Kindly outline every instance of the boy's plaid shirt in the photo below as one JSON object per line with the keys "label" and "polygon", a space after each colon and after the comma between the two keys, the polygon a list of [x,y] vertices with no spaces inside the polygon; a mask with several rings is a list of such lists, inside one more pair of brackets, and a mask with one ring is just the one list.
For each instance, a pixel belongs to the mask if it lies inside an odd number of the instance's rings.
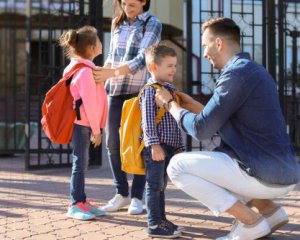
{"label": "boy's plaid shirt", "polygon": [[[136,19],[129,25],[129,21],[124,20],[122,24],[113,31],[111,35],[110,48],[106,64],[111,64],[112,68],[118,67],[127,64],[132,73],[127,75],[122,76],[109,79],[106,84],[106,88],[110,96],[114,96],[138,93],[149,77],[149,74],[146,69],[145,64],[145,50],[151,45],[158,43],[161,38],[162,24],[155,16],[151,16],[149,12],[145,12],[142,14],[138,15]],[[150,15],[151,17],[145,27],[145,22]]]}
{"label": "boy's plaid shirt", "polygon": [[[166,112],[161,121],[157,126],[155,123],[155,119],[158,111],[158,107],[155,102],[155,97],[156,89],[150,86],[145,88],[140,98],[140,105],[142,113],[142,122],[141,124],[143,132],[143,138],[146,147],[151,145],[164,143],[170,146],[177,148],[176,152],[180,152],[185,150],[182,138],[181,132],[176,121],[170,113]],[[168,83],[165,83],[162,85],[172,93],[175,89],[174,86]],[[147,84],[158,83],[154,79],[150,78]]]}

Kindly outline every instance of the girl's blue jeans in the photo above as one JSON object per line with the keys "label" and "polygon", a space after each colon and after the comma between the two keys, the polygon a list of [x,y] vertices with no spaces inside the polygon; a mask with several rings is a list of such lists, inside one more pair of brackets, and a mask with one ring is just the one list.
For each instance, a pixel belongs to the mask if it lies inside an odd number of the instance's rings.
{"label": "girl's blue jeans", "polygon": [[70,197],[72,205],[73,205],[79,202],[86,202],[85,185],[84,175],[87,167],[88,162],[88,156],[90,141],[90,137],[91,131],[90,127],[83,126],[75,124],[74,123],[74,127],[72,139],[73,150],[72,159],[72,170],[70,188]]}

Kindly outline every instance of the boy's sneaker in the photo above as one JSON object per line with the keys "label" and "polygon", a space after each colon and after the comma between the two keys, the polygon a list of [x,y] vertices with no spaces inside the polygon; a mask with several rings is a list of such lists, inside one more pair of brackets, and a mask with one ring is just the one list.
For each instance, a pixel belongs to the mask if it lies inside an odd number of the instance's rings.
{"label": "boy's sneaker", "polygon": [[123,197],[122,195],[118,194],[117,194],[108,202],[109,203],[100,209],[106,212],[112,212],[117,211],[124,207],[129,205],[130,204],[130,200],[129,197]]}
{"label": "boy's sneaker", "polygon": [[169,228],[162,222],[161,224],[153,226],[149,226],[147,232],[148,232],[148,236],[154,238],[162,238],[171,239],[176,238],[181,236],[181,232],[177,231],[173,229]]}
{"label": "boy's sneaker", "polygon": [[97,216],[100,216],[105,215],[105,211],[101,210],[98,205],[94,204],[92,200],[89,201],[87,201],[83,204],[89,209],[89,211],[92,213]]}
{"label": "boy's sneaker", "polygon": [[166,219],[162,221],[167,227],[176,231],[183,232],[185,229],[185,227],[181,226],[179,226]]}
{"label": "boy's sneaker", "polygon": [[70,206],[66,215],[67,217],[76,219],[81,220],[87,220],[94,219],[96,217],[93,213],[89,212],[89,209],[81,202],[78,203],[72,206]]}
{"label": "boy's sneaker", "polygon": [[143,211],[143,202],[140,200],[136,198],[132,198],[131,201],[130,205],[128,209],[128,214],[133,215],[141,214]]}
{"label": "boy's sneaker", "polygon": [[273,211],[268,214],[264,214],[263,216],[267,221],[271,229],[271,233],[270,234],[274,232],[278,229],[284,225],[288,223],[288,216],[282,207],[278,207],[273,210]]}
{"label": "boy's sneaker", "polygon": [[257,221],[259,222],[249,225],[244,224],[238,221],[234,224],[232,229],[231,232],[227,235],[223,237],[218,238],[215,240],[253,240],[258,239],[269,234],[270,232],[270,228],[266,220],[262,217],[262,218]]}

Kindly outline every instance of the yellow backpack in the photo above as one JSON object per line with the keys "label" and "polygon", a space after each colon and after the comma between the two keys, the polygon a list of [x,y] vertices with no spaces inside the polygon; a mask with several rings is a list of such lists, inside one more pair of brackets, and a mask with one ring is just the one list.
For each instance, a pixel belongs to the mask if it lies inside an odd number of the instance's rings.
{"label": "yellow backpack", "polygon": [[[142,134],[141,121],[142,118],[139,104],[139,100],[142,93],[145,88],[151,86],[155,87],[156,89],[161,87],[157,84],[153,84],[149,85],[147,83],[140,91],[137,97],[132,98],[124,102],[122,110],[120,127],[119,131],[120,137],[120,152],[121,156],[122,170],[127,173],[133,174],[137,174],[141,175],[145,174],[145,169],[144,162],[142,158],[141,153],[144,147],[144,141],[141,141],[140,138]],[[166,111],[162,108],[159,108],[155,121],[158,125]]]}

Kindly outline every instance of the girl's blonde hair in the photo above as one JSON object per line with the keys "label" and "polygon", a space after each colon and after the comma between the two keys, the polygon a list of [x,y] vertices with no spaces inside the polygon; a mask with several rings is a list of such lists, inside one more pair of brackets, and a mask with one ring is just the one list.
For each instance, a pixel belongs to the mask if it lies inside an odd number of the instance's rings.
{"label": "girl's blonde hair", "polygon": [[64,55],[69,59],[75,55],[79,56],[83,58],[89,58],[87,51],[87,47],[90,46],[95,46],[97,41],[98,36],[97,29],[91,26],[86,26],[76,29],[70,29],[66,32],[62,34],[58,41],[59,45],[63,48],[64,52]]}

